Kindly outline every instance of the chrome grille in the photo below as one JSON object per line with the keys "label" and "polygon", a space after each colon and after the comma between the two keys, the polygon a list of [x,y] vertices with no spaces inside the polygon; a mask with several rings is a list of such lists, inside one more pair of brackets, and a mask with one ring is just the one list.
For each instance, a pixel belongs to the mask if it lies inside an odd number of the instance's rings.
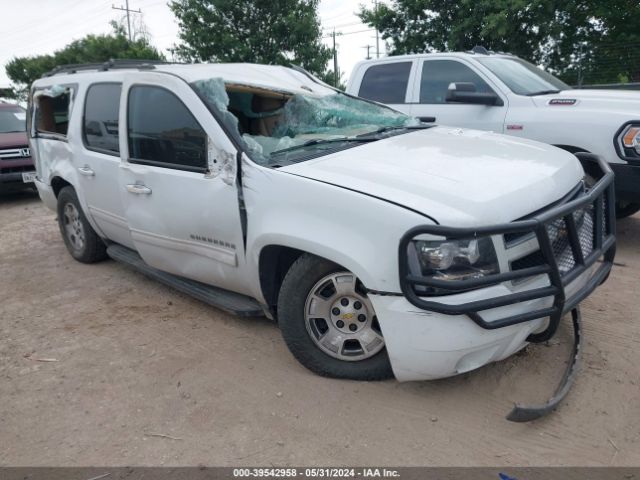
{"label": "chrome grille", "polygon": [[7,149],[0,149],[0,160],[4,160],[21,159],[26,158],[31,156],[30,150],[28,146],[24,146],[22,147],[18,147]]}

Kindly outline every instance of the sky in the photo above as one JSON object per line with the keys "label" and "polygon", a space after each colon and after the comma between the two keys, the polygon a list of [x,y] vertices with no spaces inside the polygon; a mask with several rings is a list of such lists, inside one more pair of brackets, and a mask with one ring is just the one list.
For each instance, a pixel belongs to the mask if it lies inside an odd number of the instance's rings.
{"label": "sky", "polygon": [[[15,56],[47,54],[62,48],[67,44],[88,34],[111,33],[110,20],[122,20],[124,12],[112,9],[112,5],[122,6],[125,0],[0,0],[0,88],[9,86],[10,82],[3,67]],[[342,79],[346,82],[354,65],[366,57],[368,44],[372,55],[376,56],[375,43],[375,31],[362,23],[355,14],[360,5],[371,6],[374,0],[321,0],[318,11],[324,31],[323,42],[332,47],[331,34],[334,28],[338,34],[336,38],[339,68],[343,74]],[[174,17],[167,5],[167,0],[129,0],[129,8],[142,11],[143,20],[149,31],[152,43],[170,58],[167,49],[178,42],[178,28]],[[382,57],[384,48],[383,41],[379,42]]]}

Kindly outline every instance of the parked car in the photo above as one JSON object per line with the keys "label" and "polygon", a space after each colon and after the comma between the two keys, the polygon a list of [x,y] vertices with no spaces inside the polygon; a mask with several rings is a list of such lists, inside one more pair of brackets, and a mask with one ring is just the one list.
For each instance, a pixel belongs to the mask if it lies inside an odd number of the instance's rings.
{"label": "parked car", "polygon": [[[29,132],[37,166],[36,186],[45,205],[58,212],[59,228],[70,255],[86,264],[112,256],[155,278],[221,308],[240,315],[266,315],[277,320],[288,348],[303,365],[320,375],[369,381],[394,375],[400,381],[432,379],[459,374],[512,355],[530,342],[541,342],[553,336],[563,315],[572,310],[577,321],[577,305],[608,277],[615,249],[612,174],[604,160],[588,156],[599,169],[593,186],[586,188],[582,166],[573,154],[544,144],[486,132],[429,126],[390,108],[336,91],[303,71],[282,67],[244,64],[111,64],[60,69],[33,83]],[[114,137],[107,143],[88,134],[95,122],[116,125],[101,134]]]}
{"label": "parked car", "polygon": [[[347,86],[348,93],[387,104],[400,111],[438,124],[492,131],[555,145],[570,152],[591,152],[605,159],[616,174],[617,216],[622,218],[640,211],[640,93],[616,90],[589,90],[573,89],[554,76],[515,56],[490,52],[480,46],[469,52],[424,54],[397,56],[361,62],[353,70]],[[582,165],[589,174],[594,167],[586,157]]]}
{"label": "parked car", "polygon": [[26,132],[25,121],[26,114],[24,109],[20,106],[0,101],[0,192],[32,186],[35,178],[35,169],[29,146]]}

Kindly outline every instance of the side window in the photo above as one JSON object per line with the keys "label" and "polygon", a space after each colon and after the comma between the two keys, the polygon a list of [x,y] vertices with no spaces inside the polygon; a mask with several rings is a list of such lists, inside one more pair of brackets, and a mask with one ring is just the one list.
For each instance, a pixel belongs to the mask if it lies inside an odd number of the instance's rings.
{"label": "side window", "polygon": [[70,100],[70,90],[64,92],[55,96],[41,95],[37,98],[36,119],[36,132],[44,134],[54,134],[66,137],[68,128]]}
{"label": "side window", "polygon": [[121,84],[106,84],[97,84],[90,86],[87,92],[84,111],[83,130],[83,134],[85,145],[88,148],[112,154],[119,154],[118,120],[119,116],[119,106],[121,90]]}
{"label": "side window", "polygon": [[449,60],[430,60],[424,61],[423,65],[420,89],[420,103],[427,104],[441,104],[446,103],[446,96],[450,83],[467,82],[475,84],[477,91],[483,93],[491,93],[493,91],[486,82],[469,67],[457,61]]}
{"label": "side window", "polygon": [[365,73],[361,83],[358,95],[363,98],[389,104],[404,104],[412,62],[396,62],[369,67]]}
{"label": "side window", "polygon": [[130,89],[128,101],[128,141],[130,162],[139,163],[192,171],[205,171],[207,164],[207,135],[187,108],[174,94],[163,88],[151,86],[135,86]]}

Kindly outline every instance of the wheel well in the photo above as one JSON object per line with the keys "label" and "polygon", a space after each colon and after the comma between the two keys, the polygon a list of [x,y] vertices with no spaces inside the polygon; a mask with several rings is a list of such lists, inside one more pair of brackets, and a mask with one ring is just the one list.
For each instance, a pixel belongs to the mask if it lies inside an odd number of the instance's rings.
{"label": "wheel well", "polygon": [[579,147],[568,145],[563,145],[557,144],[553,146],[555,146],[571,153],[584,152],[590,153],[589,150]]}
{"label": "wheel well", "polygon": [[276,306],[280,289],[285,276],[291,266],[304,252],[300,250],[288,247],[277,245],[270,245],[263,248],[260,253],[259,264],[259,275],[262,293],[268,306],[274,311]]}
{"label": "wheel well", "polygon": [[51,182],[51,185],[54,193],[56,197],[57,198],[61,189],[67,186],[71,186],[71,184],[65,180],[60,177],[54,177]]}
{"label": "wheel well", "polygon": [[[590,162],[586,162],[580,161],[581,165],[582,165],[585,172],[586,173],[593,176],[597,176],[598,169],[594,163]],[[591,153],[589,150],[579,147],[568,145],[553,145],[559,148],[574,154],[580,152]]]}

